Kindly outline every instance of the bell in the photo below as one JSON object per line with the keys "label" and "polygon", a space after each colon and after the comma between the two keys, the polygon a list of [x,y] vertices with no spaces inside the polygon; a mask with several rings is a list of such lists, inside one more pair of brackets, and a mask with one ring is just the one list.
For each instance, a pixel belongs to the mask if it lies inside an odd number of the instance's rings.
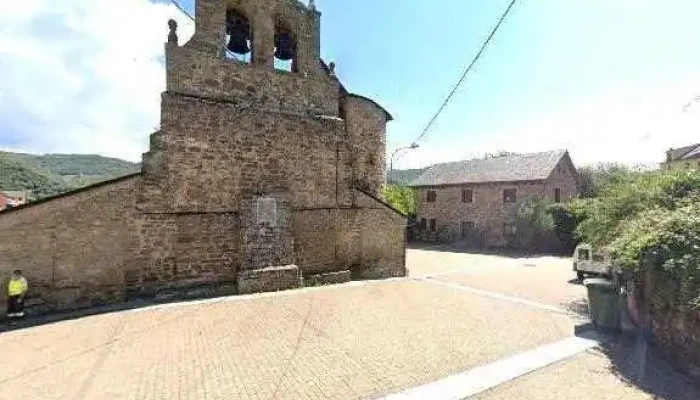
{"label": "bell", "polygon": [[244,19],[231,14],[228,18],[229,22],[227,25],[227,33],[229,36],[229,42],[227,45],[228,50],[236,54],[248,54],[251,50],[248,42],[250,37],[250,30],[249,26]]}
{"label": "bell", "polygon": [[292,35],[288,33],[281,33],[276,35],[275,42],[276,47],[275,56],[278,59],[286,61],[294,59],[295,53],[295,46],[294,39]]}

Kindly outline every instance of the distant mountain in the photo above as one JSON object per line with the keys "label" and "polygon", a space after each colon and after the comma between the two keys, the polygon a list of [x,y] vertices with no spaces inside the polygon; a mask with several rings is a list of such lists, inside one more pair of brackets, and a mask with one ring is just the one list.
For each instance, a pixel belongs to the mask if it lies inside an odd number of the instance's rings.
{"label": "distant mountain", "polygon": [[387,171],[387,181],[389,184],[400,185],[407,185],[417,179],[427,168],[422,169],[415,169],[399,170]]}
{"label": "distant mountain", "polygon": [[31,200],[36,200],[46,197],[55,195],[99,182],[112,179],[140,171],[140,164],[133,163],[123,160],[93,155],[80,155],[58,154],[35,155],[19,153],[0,152],[0,190],[11,191],[31,190]]}

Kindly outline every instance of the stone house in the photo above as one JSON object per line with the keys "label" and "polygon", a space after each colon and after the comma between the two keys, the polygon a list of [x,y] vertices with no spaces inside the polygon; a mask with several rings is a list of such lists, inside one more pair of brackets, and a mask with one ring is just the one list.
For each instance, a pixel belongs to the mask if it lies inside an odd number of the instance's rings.
{"label": "stone house", "polygon": [[565,202],[577,196],[577,172],[567,150],[559,150],[547,152],[507,156],[439,164],[431,167],[410,185],[416,189],[417,196],[418,238],[429,241],[444,242],[463,240],[480,240],[482,245],[490,247],[503,247],[517,234],[516,221],[518,207],[529,197],[545,198],[554,202]]}
{"label": "stone house", "polygon": [[692,169],[700,169],[700,143],[676,149],[671,149],[666,152],[666,161],[661,164],[661,168],[667,170]]}
{"label": "stone house", "polygon": [[235,293],[278,290],[299,287],[307,278],[329,282],[405,276],[405,217],[378,199],[385,176],[385,131],[391,115],[375,101],[349,92],[336,78],[333,65],[320,60],[320,13],[313,4],[306,6],[295,0],[196,0],[196,31],[189,42],[180,46],[175,21],[169,21],[170,32],[166,46],[166,91],[162,94],[161,129],[150,136],[150,150],[144,154],[141,172],[0,213],[0,275],[6,280],[11,269],[21,268],[32,284],[32,295],[48,309],[65,309],[118,301],[134,296],[187,292],[204,286]]}

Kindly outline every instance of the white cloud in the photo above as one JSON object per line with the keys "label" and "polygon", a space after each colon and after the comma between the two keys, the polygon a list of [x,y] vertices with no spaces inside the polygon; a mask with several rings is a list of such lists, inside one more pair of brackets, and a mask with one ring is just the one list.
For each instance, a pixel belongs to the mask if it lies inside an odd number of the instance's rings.
{"label": "white cloud", "polygon": [[[547,115],[540,116],[528,121],[513,121],[501,132],[486,132],[476,138],[472,137],[454,140],[449,143],[439,140],[437,135],[421,145],[421,150],[406,153],[397,164],[399,168],[414,168],[427,166],[435,163],[460,160],[480,156],[487,152],[503,150],[518,152],[533,152],[564,148],[569,149],[575,162],[579,165],[613,161],[631,165],[663,162],[666,149],[700,142],[700,99],[684,107],[690,101],[700,95],[700,75],[676,81],[672,84],[644,84],[634,87],[611,88],[606,92],[590,98],[579,98],[548,111]],[[461,137],[442,132],[443,137]]]}
{"label": "white cloud", "polygon": [[96,153],[139,161],[141,153],[147,150],[148,136],[159,123],[160,93],[165,89],[165,71],[162,58],[168,30],[167,22],[171,17],[179,21],[181,43],[192,35],[193,23],[172,5],[142,0],[101,1],[93,0],[24,0],[20,2],[8,1],[0,3],[0,146],[34,152]]}

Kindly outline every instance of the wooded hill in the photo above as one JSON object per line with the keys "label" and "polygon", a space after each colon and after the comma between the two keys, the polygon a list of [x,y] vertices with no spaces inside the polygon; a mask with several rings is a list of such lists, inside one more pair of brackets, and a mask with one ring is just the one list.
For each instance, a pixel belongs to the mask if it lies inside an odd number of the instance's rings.
{"label": "wooded hill", "polygon": [[140,164],[133,163],[118,159],[92,155],[55,154],[37,155],[18,153],[0,152],[0,191],[18,191],[27,190],[31,191],[31,200],[36,200],[83,187],[89,185],[140,171]]}

